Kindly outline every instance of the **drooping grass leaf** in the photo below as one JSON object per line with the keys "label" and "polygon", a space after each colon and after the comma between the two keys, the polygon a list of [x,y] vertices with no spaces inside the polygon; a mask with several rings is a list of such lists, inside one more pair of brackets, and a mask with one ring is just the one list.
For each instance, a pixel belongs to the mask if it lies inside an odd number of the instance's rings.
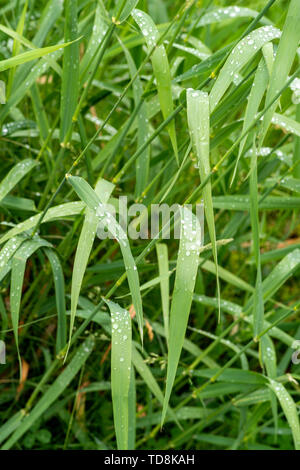
{"label": "drooping grass leaf", "polygon": [[68,174],[68,180],[71,184],[78,195],[92,211],[96,212],[99,219],[107,228],[112,237],[118,241],[120,246],[126,270],[129,285],[138,321],[141,338],[143,338],[143,312],[139,284],[139,278],[134,259],[131,252],[129,242],[126,234],[116,220],[110,213],[106,214],[105,206],[101,203],[100,199],[95,192],[86,181],[79,177],[74,177]]}

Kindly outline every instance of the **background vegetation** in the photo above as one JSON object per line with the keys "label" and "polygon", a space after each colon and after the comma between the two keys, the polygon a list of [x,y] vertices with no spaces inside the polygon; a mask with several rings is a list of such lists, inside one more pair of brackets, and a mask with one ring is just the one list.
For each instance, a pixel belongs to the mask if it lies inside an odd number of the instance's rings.
{"label": "background vegetation", "polygon": [[[8,0],[0,5],[1,136],[0,203],[0,286],[1,339],[6,343],[6,363],[0,365],[0,441],[3,449],[300,449],[299,410],[299,365],[292,363],[295,340],[300,340],[299,303],[300,230],[300,114],[299,69],[300,9],[298,0],[194,1]],[[94,210],[107,200],[116,205],[119,196],[127,196],[129,202],[181,204],[205,201],[205,247],[186,248],[191,232],[179,240],[99,240],[95,232],[99,221]],[[108,226],[114,235],[115,221]]]}

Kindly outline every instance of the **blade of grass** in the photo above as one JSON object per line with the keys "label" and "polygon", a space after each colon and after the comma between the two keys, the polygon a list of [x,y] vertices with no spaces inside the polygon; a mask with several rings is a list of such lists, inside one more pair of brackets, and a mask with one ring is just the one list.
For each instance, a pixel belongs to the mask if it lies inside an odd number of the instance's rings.
{"label": "blade of grass", "polygon": [[[299,2],[296,0],[291,0],[290,2],[288,11],[282,34],[278,47],[270,79],[270,85],[267,92],[266,101],[266,106],[270,104],[280,89],[286,81],[294,60],[300,39],[300,34],[299,25],[300,17]],[[261,146],[269,126],[274,112],[278,104],[278,100],[276,100],[274,104],[270,107],[264,116],[260,133],[260,144]]]}
{"label": "blade of grass", "polygon": [[109,214],[108,217],[104,214],[99,216],[99,208],[101,213],[102,203],[95,192],[83,178],[67,175],[68,180],[78,195],[92,211],[97,212],[100,221],[104,222],[107,229],[114,239],[118,240],[123,257],[132,298],[137,317],[141,338],[143,341],[143,311],[140,290],[139,278],[135,262],[131,252],[129,242],[126,234],[114,217]]}
{"label": "blade of grass", "polygon": [[210,94],[210,108],[212,113],[232,82],[236,73],[240,72],[243,67],[250,61],[265,44],[280,37],[280,31],[276,28],[272,26],[264,26],[253,31],[243,39],[234,47],[221,70],[213,87]]}
{"label": "blade of grass", "polygon": [[[156,78],[157,89],[161,108],[164,119],[167,119],[173,110],[173,102],[171,84],[171,77],[168,59],[164,46],[161,44],[155,48],[151,58],[154,74]],[[140,28],[147,44],[149,50],[151,50],[156,44],[159,39],[159,34],[155,24],[149,15],[142,11],[136,9],[132,11],[132,16]],[[177,143],[174,120],[167,127],[177,163],[179,164]]]}
{"label": "blade of grass", "polygon": [[[209,143],[210,139],[209,133],[210,129],[209,114],[209,98],[207,93],[201,91],[197,91],[192,89],[187,89],[187,110],[188,124],[192,142],[197,159],[201,182],[203,183],[211,172],[210,169]],[[206,220],[212,245],[212,249],[216,270],[216,275],[218,298],[220,298],[220,291],[218,269],[218,263],[216,237],[213,208],[211,181],[208,182],[203,189],[203,196]],[[219,321],[220,319],[220,306],[219,308]]]}
{"label": "blade of grass", "polygon": [[169,332],[169,270],[168,253],[168,249],[167,245],[159,242],[156,246],[158,265],[160,280],[161,298],[163,315],[165,335],[168,344]]}
{"label": "blade of grass", "polygon": [[118,450],[128,450],[129,426],[129,394],[131,374],[131,356],[132,344],[131,321],[130,315],[128,311],[122,308],[117,304],[111,301],[105,300],[111,312],[112,331],[111,364],[111,384],[114,419],[114,424],[117,441]]}
{"label": "blade of grass", "polygon": [[198,261],[200,248],[203,243],[203,230],[198,219],[185,207],[180,208],[181,220],[180,243],[178,253],[175,282],[172,299],[170,315],[169,338],[168,360],[166,389],[164,399],[161,423],[163,425],[166,414],[169,401],[183,344],[190,311],[198,266]]}
{"label": "blade of grass", "polygon": [[70,44],[70,46],[64,49],[63,60],[63,69],[61,91],[61,96],[60,117],[61,121],[60,130],[60,142],[64,142],[65,139],[72,125],[72,117],[76,107],[77,103],[79,88],[79,44],[77,40],[78,33],[77,18],[77,0],[66,0],[65,5],[65,29],[64,38],[65,42]]}
{"label": "blade of grass", "polygon": [[[69,347],[72,336],[78,301],[84,275],[88,262],[96,234],[98,224],[99,220],[94,211],[89,206],[86,210],[85,219],[82,228],[77,246],[73,268],[71,290],[71,313],[70,322],[69,343]],[[114,185],[105,180],[101,179],[96,183],[95,192],[103,204],[107,203],[112,191],[113,191]]]}
{"label": "blade of grass", "polygon": [[0,201],[18,184],[20,180],[34,168],[38,164],[34,160],[30,159],[25,159],[15,165],[8,173],[5,177],[0,183]]}
{"label": "blade of grass", "polygon": [[53,274],[55,289],[55,293],[57,313],[57,325],[56,348],[56,353],[58,354],[65,347],[66,343],[67,335],[66,314],[65,291],[65,284],[63,270],[58,256],[53,250],[49,248],[45,248],[44,250],[50,262]]}

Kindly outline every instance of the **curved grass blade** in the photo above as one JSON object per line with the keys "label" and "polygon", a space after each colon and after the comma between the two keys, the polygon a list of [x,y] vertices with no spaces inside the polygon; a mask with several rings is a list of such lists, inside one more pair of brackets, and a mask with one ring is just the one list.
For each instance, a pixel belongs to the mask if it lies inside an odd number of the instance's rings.
{"label": "curved grass blade", "polygon": [[126,234],[116,220],[110,213],[106,214],[104,206],[95,192],[83,178],[67,175],[67,179],[71,184],[78,195],[86,204],[90,209],[97,213],[99,221],[107,227],[107,229],[113,238],[119,242],[120,247],[124,261],[125,266],[133,303],[137,316],[141,340],[143,337],[143,313],[138,272],[130,248],[129,242]]}
{"label": "curved grass blade", "polygon": [[[234,6],[227,6],[224,8],[218,8],[213,10],[206,13],[202,16],[196,26],[205,26],[210,24],[217,23],[221,22],[225,20],[237,18],[251,17],[256,18],[258,14],[255,10],[249,8]],[[262,18],[260,23],[270,24],[270,21],[266,18]]]}
{"label": "curved grass blade", "polygon": [[10,298],[11,317],[18,358],[20,367],[20,379],[21,377],[22,369],[21,356],[20,358],[18,335],[19,318],[21,301],[22,289],[26,264],[28,258],[37,250],[42,247],[46,246],[50,247],[51,245],[47,242],[41,239],[37,240],[25,241],[13,256],[12,263],[11,275]]}
{"label": "curved grass blade", "polygon": [[14,57],[0,61],[0,72],[30,61],[34,60],[41,57],[66,47],[73,43],[69,42],[67,43],[57,45],[34,49],[18,55]]}
{"label": "curved grass blade", "polygon": [[234,77],[257,53],[265,44],[280,37],[280,30],[272,26],[264,26],[253,31],[239,42],[234,48],[227,59],[219,74],[210,94],[210,108],[212,112],[216,107],[234,79]]}
{"label": "curved grass blade", "polygon": [[[96,212],[87,206],[84,221],[77,246],[74,262],[72,277],[71,292],[71,314],[70,321],[69,344],[70,345],[75,318],[79,295],[84,275],[95,238],[99,220],[95,213]],[[115,185],[105,180],[102,179],[96,183],[95,191],[100,201],[104,204],[107,202]]]}
{"label": "curved grass blade", "polygon": [[[187,89],[187,110],[188,124],[192,143],[196,154],[201,182],[205,181],[210,173],[209,140],[210,142],[209,130],[210,132],[209,109],[209,98],[207,93],[201,91],[197,91],[192,89]],[[218,269],[218,262],[216,236],[213,207],[211,181],[208,182],[203,189],[203,196],[206,219],[212,245],[212,249],[216,270],[216,275],[218,298],[220,298],[220,291]],[[220,306],[219,308],[219,320],[220,318]]]}
{"label": "curved grass blade", "polygon": [[[167,119],[173,111],[173,104],[170,69],[167,55],[163,45],[159,45],[155,49],[151,57],[154,75],[155,75],[158,93],[161,109],[164,119]],[[140,28],[147,44],[149,50],[155,47],[156,43],[159,39],[159,33],[151,17],[141,10],[136,9],[132,11],[132,16]],[[174,119],[167,127],[174,152],[177,163],[179,164],[178,151]]]}
{"label": "curved grass blade", "polygon": [[181,209],[181,226],[180,241],[177,262],[175,282],[172,299],[170,315],[168,362],[166,388],[164,399],[161,423],[163,425],[170,397],[183,344],[193,295],[198,267],[200,248],[203,243],[203,234],[201,225],[197,218],[184,205]]}
{"label": "curved grass blade", "polygon": [[[86,206],[83,202],[79,201],[72,202],[63,204],[50,208],[42,222],[44,223],[50,221],[62,219],[79,214],[84,210]],[[36,215],[31,217],[20,223],[4,234],[0,239],[0,243],[3,243],[19,234],[23,232],[31,229],[36,226],[40,217],[40,213]]]}
{"label": "curved grass blade", "polygon": [[280,403],[285,415],[291,429],[294,441],[295,446],[295,450],[300,450],[300,429],[298,413],[297,408],[293,399],[283,385],[275,380],[269,379],[270,384],[269,385],[271,389],[276,395]]}
{"label": "curved grass blade", "polygon": [[41,398],[29,414],[25,415],[23,419],[13,434],[2,447],[1,450],[8,450],[22,437],[25,432],[29,430],[32,426],[55,401],[68,386],[72,380],[76,375],[91,353],[94,346],[94,339],[91,335],[82,343],[73,357],[70,363],[56,379],[52,385],[46,390]]}
{"label": "curved grass blade", "polygon": [[273,124],[281,128],[286,132],[291,133],[299,137],[300,135],[300,123],[289,117],[276,113],[275,112],[271,120],[272,124]]}
{"label": "curved grass blade", "polygon": [[131,374],[131,359],[132,341],[131,320],[129,312],[113,302],[104,299],[109,308],[111,313],[112,330],[111,365],[111,384],[113,408],[115,430],[117,441],[118,450],[128,450],[129,424],[129,394]]}
{"label": "curved grass blade", "polygon": [[25,159],[14,166],[0,183],[0,201],[10,192],[27,173],[38,164],[33,159]]}

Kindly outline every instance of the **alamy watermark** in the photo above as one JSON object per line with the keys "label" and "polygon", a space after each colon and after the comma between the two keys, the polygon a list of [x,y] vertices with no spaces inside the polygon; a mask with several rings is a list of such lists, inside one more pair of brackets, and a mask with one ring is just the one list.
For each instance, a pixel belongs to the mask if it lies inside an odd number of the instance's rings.
{"label": "alamy watermark", "polygon": [[96,213],[99,218],[99,223],[97,229],[97,236],[101,239],[111,238],[109,239],[125,240],[129,238],[134,240],[139,239],[154,239],[158,238],[167,239],[180,239],[184,231],[184,227],[190,232],[193,239],[203,240],[204,214],[203,203],[196,204],[194,212],[192,204],[180,205],[176,203],[170,206],[166,203],[158,204],[151,204],[150,207],[140,203],[135,203],[128,206],[128,200],[126,196],[121,196],[116,205],[111,203],[99,204]]}

